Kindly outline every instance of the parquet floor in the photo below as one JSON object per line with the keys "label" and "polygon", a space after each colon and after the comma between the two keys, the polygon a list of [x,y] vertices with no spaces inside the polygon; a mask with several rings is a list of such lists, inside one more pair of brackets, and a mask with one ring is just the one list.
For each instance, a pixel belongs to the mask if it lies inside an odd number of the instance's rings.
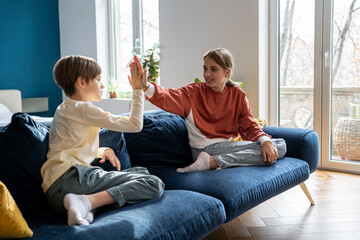
{"label": "parquet floor", "polygon": [[293,240],[343,240],[360,240],[360,175],[321,170],[316,170],[305,183],[315,203],[315,206],[311,206],[309,201],[299,185],[263,203],[252,209],[230,222],[225,224],[204,239],[205,240],[282,240],[286,239]]}

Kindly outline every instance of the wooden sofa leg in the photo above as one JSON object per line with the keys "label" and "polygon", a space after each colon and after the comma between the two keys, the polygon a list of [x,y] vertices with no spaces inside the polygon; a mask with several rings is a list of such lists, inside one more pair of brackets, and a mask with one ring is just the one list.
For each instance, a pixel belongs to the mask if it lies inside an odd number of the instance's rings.
{"label": "wooden sofa leg", "polygon": [[309,200],[311,204],[311,206],[315,205],[315,204],[306,186],[304,182],[300,184],[300,186],[303,191]]}

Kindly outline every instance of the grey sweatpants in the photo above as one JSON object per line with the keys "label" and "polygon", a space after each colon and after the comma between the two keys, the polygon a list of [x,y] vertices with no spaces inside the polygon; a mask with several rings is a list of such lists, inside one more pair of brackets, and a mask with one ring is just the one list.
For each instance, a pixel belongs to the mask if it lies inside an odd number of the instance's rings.
{"label": "grey sweatpants", "polygon": [[159,178],[153,175],[149,175],[148,169],[141,167],[135,167],[120,171],[106,171],[99,167],[95,167],[73,166],[52,184],[45,194],[52,208],[59,212],[65,212],[66,210],[63,203],[64,198],[67,193],[82,194],[91,194],[107,190],[117,203],[118,208],[122,206],[126,203],[131,204],[137,203],[146,200],[160,197],[164,190],[165,185]]}
{"label": "grey sweatpants", "polygon": [[[212,144],[202,149],[192,148],[192,154],[195,161],[202,150],[203,151],[214,157],[215,160],[220,167],[221,168],[226,168],[242,166],[257,165],[265,165],[262,155],[262,147],[259,142],[245,141],[226,141]],[[274,146],[278,153],[278,159],[284,157],[286,150],[286,142],[282,139],[273,139],[272,141]]]}

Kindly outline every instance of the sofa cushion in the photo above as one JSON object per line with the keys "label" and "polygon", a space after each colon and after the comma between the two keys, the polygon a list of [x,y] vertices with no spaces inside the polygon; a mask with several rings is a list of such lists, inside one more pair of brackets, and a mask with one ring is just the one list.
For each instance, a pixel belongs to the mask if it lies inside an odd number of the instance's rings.
{"label": "sofa cushion", "polygon": [[33,235],[32,230],[28,226],[20,211],[10,193],[4,184],[0,180],[0,239],[20,238],[29,237]]}
{"label": "sofa cushion", "polygon": [[[193,162],[190,151],[184,119],[176,115],[160,110],[144,112],[144,129],[139,133],[129,134],[125,134],[128,149],[132,162],[147,167],[151,173],[160,177],[164,182],[167,189],[179,189],[190,190],[212,196],[221,200],[224,204],[228,222],[253,207],[274,196],[306,180],[310,174],[308,161],[303,161],[302,155],[298,153],[292,153],[285,158],[278,160],[275,164],[268,166],[251,166],[225,169],[221,170],[189,173],[176,173],[176,167],[186,166]],[[296,144],[289,149],[303,147],[305,153],[307,148],[311,152],[303,154],[310,158],[316,158],[312,155],[318,153],[314,149],[319,147],[316,143],[317,136],[306,133],[304,137],[299,130],[290,130],[285,133],[275,134],[278,137],[282,137],[286,138],[294,136],[290,144]],[[309,141],[306,137],[311,135],[314,140],[314,148],[307,147]],[[308,143],[300,145],[301,139]],[[272,130],[268,126],[267,130]],[[173,139],[172,136],[178,136]],[[174,155],[178,155],[175,159]]]}
{"label": "sofa cushion", "polygon": [[138,240],[175,239],[200,239],[219,227],[225,221],[225,213],[222,203],[217,199],[198,193],[187,191],[177,190],[173,191],[165,191],[162,197],[146,201],[132,205],[127,205],[121,208],[115,209],[111,207],[107,207],[98,211],[92,224],[85,226],[66,226],[66,218],[60,218],[55,215],[33,215],[29,224],[34,233],[33,239],[71,240],[106,239]]}
{"label": "sofa cushion", "polygon": [[[0,163],[2,166],[0,169],[0,180],[5,183],[22,212],[31,211],[49,208],[41,187],[42,180],[40,172],[41,167],[45,161],[48,148],[48,141],[49,123],[41,124],[34,120],[27,113],[17,113],[12,116],[12,122],[4,128],[0,134]],[[131,166],[124,139],[123,133],[110,131],[102,128],[99,134],[100,142],[100,146],[107,146],[113,148],[122,165],[122,170]],[[98,165],[106,170],[114,170],[113,166],[107,161],[103,164]],[[94,160],[94,165],[98,164],[98,160]]]}
{"label": "sofa cushion", "polygon": [[137,165],[146,167],[149,166],[185,166],[192,162],[193,162],[188,137],[186,126],[183,117],[160,110],[149,111],[144,114],[144,125],[142,131],[138,133],[125,133],[125,137],[128,151],[130,156],[132,165]]}
{"label": "sofa cushion", "polygon": [[220,199],[224,205],[227,217],[226,221],[230,221],[253,207],[282,192],[305,181],[310,175],[308,163],[298,159],[287,157],[277,161],[275,164],[267,166],[252,166],[231,168],[219,170],[185,173],[180,173],[176,172],[176,168],[170,167],[149,167],[150,173],[159,176],[164,182],[167,189],[183,189],[202,193]]}
{"label": "sofa cushion", "polygon": [[48,148],[48,128],[43,125],[36,122],[29,115],[22,113],[17,113],[12,116],[11,123],[4,128],[0,135],[0,163],[2,167],[0,169],[0,179],[6,185],[21,211],[34,210],[40,209],[47,205],[47,202],[41,187],[42,180],[40,172],[40,168],[45,161]]}

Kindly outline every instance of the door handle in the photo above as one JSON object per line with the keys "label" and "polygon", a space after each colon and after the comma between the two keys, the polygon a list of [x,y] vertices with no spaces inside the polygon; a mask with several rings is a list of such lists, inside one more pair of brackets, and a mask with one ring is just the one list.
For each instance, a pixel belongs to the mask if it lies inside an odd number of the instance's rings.
{"label": "door handle", "polygon": [[327,51],[325,52],[324,53],[324,59],[323,57],[324,61],[324,65],[326,69],[327,68],[329,67],[328,59],[329,61],[329,52]]}

